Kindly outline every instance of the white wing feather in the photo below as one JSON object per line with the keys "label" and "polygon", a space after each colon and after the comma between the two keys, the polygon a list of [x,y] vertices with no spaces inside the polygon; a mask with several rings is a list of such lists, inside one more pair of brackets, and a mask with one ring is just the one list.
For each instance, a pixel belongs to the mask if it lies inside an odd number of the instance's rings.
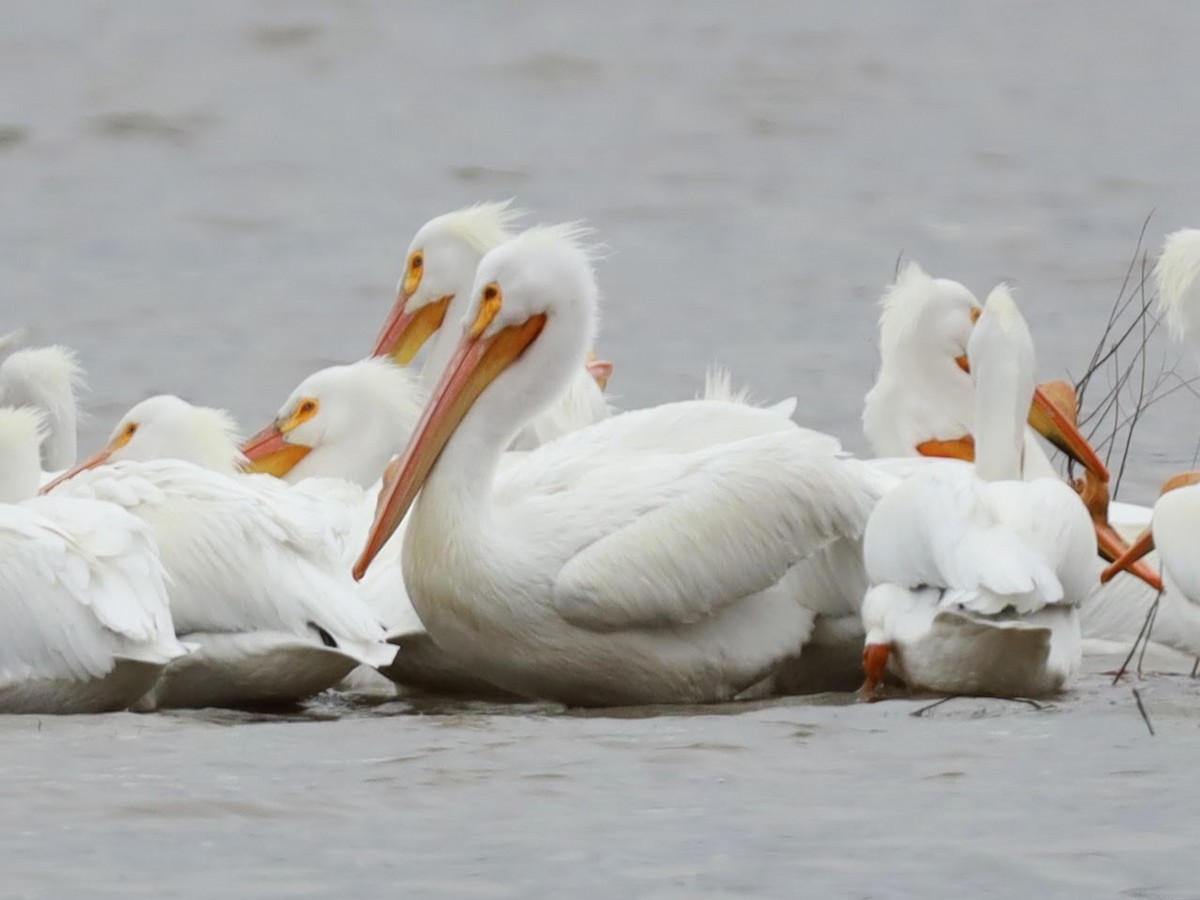
{"label": "white wing feather", "polygon": [[270,477],[244,479],[225,476],[174,459],[139,463],[121,462],[82,473],[55,490],[73,496],[91,496],[118,504],[151,525],[170,579],[171,606],[178,633],[268,630],[310,636],[319,628],[334,638],[340,648],[375,665],[390,651],[382,644],[383,628],[357,592],[343,559],[344,546],[352,533],[353,517],[314,503],[312,488],[296,490]]}
{"label": "white wing feather", "polygon": [[[1092,567],[1082,561],[1080,548],[1088,546],[1079,529],[1091,530],[1085,510],[1067,486],[1049,479],[1030,483],[1008,482],[986,483],[977,479],[970,465],[947,462],[923,469],[886,495],[876,508],[867,527],[864,552],[868,576],[872,584],[890,583],[913,589],[925,586],[955,590],[954,604],[982,614],[995,614],[1010,606],[1020,614],[1065,600],[1079,604],[1089,589],[1080,573]],[[1068,592],[1059,576],[1060,572],[1071,579]],[[1069,498],[1052,487],[1057,483],[1066,489]]]}
{"label": "white wing feather", "polygon": [[[606,478],[645,481],[608,502],[589,502],[589,514],[601,525],[598,538],[581,547],[561,568],[554,586],[555,605],[562,617],[576,625],[597,630],[689,624],[711,616],[723,606],[772,587],[795,565],[840,539],[860,535],[877,494],[834,455],[813,450],[810,435],[796,427],[694,452],[654,456],[635,468],[614,464],[594,470],[596,493],[601,496]],[[652,559],[653,571],[639,571],[628,566],[629,558]]]}
{"label": "white wing feather", "polygon": [[165,663],[186,652],[174,635],[161,568],[147,528],[136,519],[107,504],[43,498],[15,506],[0,506],[0,609],[4,609],[4,629],[0,647],[0,679],[6,683],[27,678],[88,680],[108,674],[118,658]]}

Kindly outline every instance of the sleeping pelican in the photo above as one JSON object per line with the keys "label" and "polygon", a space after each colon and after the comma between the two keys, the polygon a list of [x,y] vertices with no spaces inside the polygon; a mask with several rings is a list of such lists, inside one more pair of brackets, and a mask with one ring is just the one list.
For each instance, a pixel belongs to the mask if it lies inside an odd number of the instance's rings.
{"label": "sleeping pelican", "polygon": [[[1104,572],[1102,577],[1106,582],[1157,547],[1167,589],[1153,624],[1152,637],[1200,657],[1200,555],[1197,551],[1197,528],[1200,524],[1200,472],[1192,471],[1169,478],[1153,508],[1151,524],[1130,549]],[[1187,341],[1200,351],[1200,229],[1184,229],[1169,235],[1155,270],[1159,296],[1159,307],[1174,338]]]}
{"label": "sleeping pelican", "polygon": [[801,429],[773,412],[730,403],[691,401],[622,414],[543,445],[498,472],[501,456],[519,428],[548,405],[580,369],[594,331],[597,289],[589,260],[572,228],[533,228],[490,252],[479,264],[460,339],[380,502],[374,528],[354,572],[360,578],[412,506],[403,544],[404,575],[414,605],[437,644],[488,680],[515,693],[582,705],[707,702],[732,699],[756,685],[805,644],[820,616],[854,614],[835,582],[827,593],[818,590],[804,562],[858,540],[867,514],[880,493],[876,478],[842,457],[834,439]]}
{"label": "sleeping pelican", "polygon": [[14,351],[0,365],[0,406],[24,406],[39,410],[45,418],[47,429],[41,449],[42,468],[48,472],[64,470],[75,464],[77,451],[77,411],[76,392],[83,382],[83,372],[73,351],[59,345]]}
{"label": "sleeping pelican", "polygon": [[[469,294],[478,263],[487,252],[512,237],[512,228],[523,214],[506,202],[480,204],[433,218],[419,229],[409,245],[403,274],[398,284],[396,300],[378,338],[372,355],[389,355],[398,365],[408,365],[424,344],[432,338],[422,374],[422,387],[431,391],[456,346],[458,326],[471,303]],[[609,409],[601,391],[612,370],[612,365],[589,354],[573,378],[563,384],[559,398],[530,420],[514,440],[513,449],[530,449],[556,437],[608,417]],[[441,329],[446,320],[451,327]]]}
{"label": "sleeping pelican", "polygon": [[173,396],[158,396],[138,403],[118,424],[108,445],[50,486],[56,494],[100,498],[116,503],[151,525],[170,579],[170,603],[178,634],[200,648],[171,667],[145,701],[145,707],[244,705],[295,702],[334,685],[358,664],[388,665],[397,651],[385,642],[384,630],[358,594],[342,556],[342,546],[355,524],[348,506],[316,501],[316,495],[267,477],[235,474],[239,455],[233,424],[223,411],[195,407]]}
{"label": "sleeping pelican", "polygon": [[40,413],[30,409],[0,408],[0,609],[4,620],[0,639],[0,713],[93,713],[125,709],[140,699],[158,679],[167,664],[187,653],[174,634],[161,564],[146,525],[112,504],[93,501],[35,497],[41,474],[39,448],[46,434]]}
{"label": "sleeping pelican", "polygon": [[[911,688],[947,693],[1037,696],[1060,691],[1078,671],[1082,654],[1078,609],[1095,584],[1099,568],[1093,523],[1080,497],[1056,475],[1021,481],[1027,439],[1025,424],[1035,388],[1033,344],[1026,324],[1006,288],[995,288],[970,335],[967,351],[974,388],[974,464],[948,462],[919,472],[884,497],[871,515],[863,547],[871,587],[864,601],[866,693],[875,694],[888,668]],[[1087,443],[1077,431],[1064,436],[1082,447]]]}

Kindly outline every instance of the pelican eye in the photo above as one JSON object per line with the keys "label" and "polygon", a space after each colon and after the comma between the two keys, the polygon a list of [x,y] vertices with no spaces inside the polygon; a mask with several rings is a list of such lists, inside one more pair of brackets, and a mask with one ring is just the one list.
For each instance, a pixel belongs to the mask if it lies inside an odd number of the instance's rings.
{"label": "pelican eye", "polygon": [[471,338],[479,338],[492,322],[500,311],[503,301],[503,294],[498,284],[492,281],[482,289],[480,306],[475,320],[468,333]]}
{"label": "pelican eye", "polygon": [[110,449],[115,450],[119,449],[127,445],[139,427],[137,422],[128,422],[116,437],[110,442]]}
{"label": "pelican eye", "polygon": [[422,251],[415,251],[409,256],[407,268],[402,285],[402,292],[410,297],[417,289],[422,279],[424,259]]}

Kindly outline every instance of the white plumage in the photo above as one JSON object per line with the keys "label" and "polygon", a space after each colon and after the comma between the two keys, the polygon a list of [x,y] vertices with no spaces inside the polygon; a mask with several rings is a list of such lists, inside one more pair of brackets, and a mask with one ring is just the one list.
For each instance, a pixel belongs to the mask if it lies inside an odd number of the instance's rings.
{"label": "white plumage", "polygon": [[731,403],[693,401],[620,415],[551,442],[500,468],[499,461],[518,427],[551,402],[581,366],[592,334],[596,289],[589,263],[564,230],[538,228],[492,251],[480,264],[466,319],[468,328],[400,464],[398,480],[385,495],[360,573],[399,523],[419,488],[404,538],[404,571],[414,605],[440,648],[513,692],[587,705],[656,702],[697,702],[732,698],[771,675],[809,639],[820,614],[855,614],[858,602],[804,593],[817,580],[802,567],[805,560],[857,539],[879,491],[875,479],[839,458],[836,440],[802,430],[773,412]]}
{"label": "white plumage", "polygon": [[[1200,472],[1186,472],[1167,481],[1153,509],[1150,528],[1126,553],[1105,572],[1106,579],[1127,567],[1157,547],[1166,589],[1151,637],[1200,657],[1200,556],[1197,552],[1196,530],[1200,523]],[[1160,309],[1174,337],[1200,349],[1200,229],[1185,229],[1169,235],[1155,270]]]}
{"label": "white plumage", "polygon": [[48,471],[63,470],[75,464],[77,449],[77,407],[75,395],[85,376],[73,351],[59,345],[14,351],[0,363],[0,406],[26,406],[40,411],[46,420],[47,432],[41,444],[42,468]]}
{"label": "white plumage", "polygon": [[[198,651],[172,667],[147,700],[147,705],[174,706],[227,705],[296,701],[334,684],[357,664],[387,665],[396,651],[384,642],[384,629],[358,594],[343,561],[345,541],[352,536],[356,519],[345,503],[314,502],[314,489],[297,490],[270,477],[225,474],[203,467],[209,465],[228,472],[239,455],[229,418],[219,411],[196,408],[175,397],[155,397],[136,405],[119,423],[109,446],[54,490],[56,494],[101,498],[125,508],[151,526],[170,579],[170,604],[179,636],[199,645]],[[336,485],[323,485],[322,500],[326,502]]]}
{"label": "white plumage", "polygon": [[[421,383],[426,392],[432,388],[455,348],[461,323],[471,304],[470,292],[477,266],[485,254],[511,237],[518,219],[525,214],[506,202],[480,204],[436,217],[423,225],[410,243],[404,270],[397,287],[397,299],[376,343],[375,353],[390,355],[403,366],[408,363],[428,338],[429,342]],[[555,402],[546,406],[514,438],[513,449],[528,449],[608,416],[610,411],[600,386],[582,363],[570,380],[565,381]]]}
{"label": "white plumage", "polygon": [[[389,460],[404,448],[419,417],[424,396],[406,370],[378,357],[321,370],[307,377],[284,402],[274,422],[243,446],[254,470],[272,473],[306,492],[315,489],[314,500],[325,505],[338,503],[328,495],[329,479],[346,479],[346,497],[339,506],[353,508],[354,538],[347,543],[346,566],[352,563],[367,536],[380,488],[379,475]],[[380,671],[396,683],[443,693],[494,694],[499,691],[438,651],[413,608],[404,584],[400,555],[400,540],[390,543],[359,586],[360,594],[385,626],[391,642],[401,649],[393,663]],[[354,689],[378,689],[371,677],[356,673],[348,686]]]}
{"label": "white plumage", "polygon": [[0,409],[0,472],[5,472],[5,502],[0,503],[0,608],[5,626],[0,634],[0,712],[53,713],[101,712],[126,708],[152,687],[167,663],[187,653],[174,635],[161,566],[147,527],[112,504],[38,497],[20,502],[7,491],[21,487],[13,473],[34,472],[22,487],[30,494],[37,489],[38,455],[43,432],[39,415],[31,410]]}
{"label": "white plumage", "polygon": [[1038,695],[1060,690],[1079,669],[1080,639],[1077,609],[1095,585],[1099,566],[1092,522],[1078,494],[1057,478],[1020,481],[1025,421],[1034,389],[1033,345],[1024,321],[1005,288],[996,288],[972,334],[968,350],[975,386],[976,465],[950,461],[923,469],[885,496],[872,514],[866,532],[864,552],[871,589],[863,605],[869,687],[878,684],[884,662],[911,687],[943,692]]}
{"label": "white plumage", "polygon": [[[864,399],[863,429],[877,455],[904,456],[923,453],[972,459],[975,428],[975,388],[967,368],[966,348],[981,308],[972,293],[958,282],[930,277],[915,263],[909,263],[883,295],[880,320],[880,366],[876,381]],[[1114,642],[1127,644],[1137,633],[1157,592],[1139,579],[1127,577],[1103,586],[1089,597],[1080,613],[1084,633],[1098,650],[1110,651]],[[1108,507],[1106,520],[1098,523],[1106,551],[1117,554],[1148,520],[1149,509],[1115,502]],[[1023,428],[1022,479],[1057,477],[1056,469],[1031,428]]]}

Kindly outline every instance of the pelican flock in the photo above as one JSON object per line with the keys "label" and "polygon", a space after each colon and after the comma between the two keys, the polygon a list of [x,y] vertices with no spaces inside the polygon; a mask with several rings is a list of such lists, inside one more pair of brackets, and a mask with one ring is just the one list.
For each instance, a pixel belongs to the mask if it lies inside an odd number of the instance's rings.
{"label": "pelican flock", "polygon": [[[907,264],[881,299],[878,375],[863,404],[862,429],[876,456],[856,459],[835,438],[796,422],[797,397],[760,408],[713,368],[701,397],[620,412],[605,397],[613,364],[597,356],[600,297],[592,232],[578,224],[523,227],[524,214],[509,203],[481,203],[430,218],[407,243],[392,305],[366,358],[311,373],[278,405],[268,424],[246,439],[227,413],[163,394],[144,399],[115,423],[106,444],[80,461],[75,438],[83,368],[66,347],[17,348],[19,336],[0,339],[0,503],[0,712],[72,713],[210,706],[251,707],[297,703],[324,691],[388,690],[542,699],[580,706],[710,703],[857,687],[865,700],[912,693],[1037,697],[1068,691],[1088,652],[1132,643],[1148,611],[1157,611],[1151,638],[1169,653],[1200,655],[1200,572],[1190,530],[1200,524],[1200,472],[1173,477],[1153,509],[1109,502],[1109,471],[1077,426],[1078,400],[1065,382],[1035,383],[1035,340],[1010,290],[996,286],[982,304],[966,286]],[[1172,234],[1155,269],[1161,308],[1174,336],[1200,347],[1200,230]],[[1056,450],[1083,468],[1080,480],[1066,481],[1051,454]]]}

